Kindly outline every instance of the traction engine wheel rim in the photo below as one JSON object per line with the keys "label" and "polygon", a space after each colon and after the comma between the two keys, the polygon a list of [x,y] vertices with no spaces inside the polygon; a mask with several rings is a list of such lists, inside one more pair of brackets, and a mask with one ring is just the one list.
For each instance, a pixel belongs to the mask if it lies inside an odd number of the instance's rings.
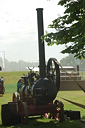
{"label": "traction engine wheel rim", "polygon": [[13,95],[13,100],[12,98],[13,102],[15,102],[19,100],[19,96],[17,92],[14,92]]}
{"label": "traction engine wheel rim", "polygon": [[23,124],[27,124],[28,122],[28,108],[26,102],[21,102],[20,105],[20,113],[21,123]]}
{"label": "traction engine wheel rim", "polygon": [[64,106],[62,102],[57,100],[53,103],[56,105],[56,110],[54,114],[55,121],[56,120],[60,122],[64,121],[64,111],[63,106]]}

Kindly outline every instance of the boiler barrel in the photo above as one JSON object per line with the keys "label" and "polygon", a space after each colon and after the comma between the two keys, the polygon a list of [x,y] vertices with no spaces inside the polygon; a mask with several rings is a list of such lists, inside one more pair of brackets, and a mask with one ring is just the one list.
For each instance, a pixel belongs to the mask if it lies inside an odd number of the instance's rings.
{"label": "boiler barrel", "polygon": [[35,84],[34,88],[33,89],[33,94],[35,98],[37,103],[40,104],[45,104],[52,103],[56,96],[57,92],[57,88],[55,84],[53,82],[46,78],[40,78]]}

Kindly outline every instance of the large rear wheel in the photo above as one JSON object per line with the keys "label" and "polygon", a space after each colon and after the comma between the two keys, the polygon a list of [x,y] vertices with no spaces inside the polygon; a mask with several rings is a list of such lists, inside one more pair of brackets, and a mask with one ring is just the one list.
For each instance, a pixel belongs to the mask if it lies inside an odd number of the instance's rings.
{"label": "large rear wheel", "polygon": [[20,122],[19,117],[18,103],[10,102],[7,104],[3,104],[1,108],[1,112],[2,124],[5,125],[9,125],[18,124]]}

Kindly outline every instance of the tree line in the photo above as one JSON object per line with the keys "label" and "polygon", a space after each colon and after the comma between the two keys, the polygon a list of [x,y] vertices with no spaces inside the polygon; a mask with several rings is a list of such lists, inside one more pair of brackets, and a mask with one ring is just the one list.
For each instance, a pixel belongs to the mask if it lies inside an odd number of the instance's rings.
{"label": "tree line", "polygon": [[[5,60],[5,69],[2,70],[5,71],[27,71],[26,67],[35,67],[33,66],[37,67],[39,65],[38,62],[26,62],[22,60],[17,61],[19,62],[13,61],[8,61],[6,58]],[[0,57],[0,66],[3,67],[3,63]]]}
{"label": "tree line", "polygon": [[[37,62],[26,62],[22,60],[17,61],[19,62],[13,61],[11,61],[11,62],[6,59],[5,60],[5,69],[2,71],[27,71],[26,67],[38,67],[39,65],[39,63]],[[81,60],[75,58],[74,55],[70,54],[64,58],[61,59],[59,63],[63,66],[72,66],[76,68],[77,66],[78,64],[79,66],[80,71],[85,71],[85,59],[81,59]],[[1,58],[0,59],[0,65],[2,68],[3,64]]]}

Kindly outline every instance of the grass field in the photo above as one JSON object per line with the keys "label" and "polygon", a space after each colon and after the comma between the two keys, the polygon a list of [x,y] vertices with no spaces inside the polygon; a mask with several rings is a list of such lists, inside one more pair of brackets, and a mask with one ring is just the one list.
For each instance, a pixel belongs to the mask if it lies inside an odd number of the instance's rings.
{"label": "grass field", "polygon": [[27,75],[29,73],[26,71],[23,71],[19,72],[0,72],[0,76],[3,76],[6,86],[8,84],[16,84],[18,80],[19,80],[22,75],[23,77],[23,73]]}
{"label": "grass field", "polygon": [[[75,120],[77,121],[72,120],[68,121],[64,121],[63,123],[60,123],[56,121],[53,119],[46,119],[45,117],[41,118],[42,117],[33,118],[29,118],[29,122],[28,125],[21,125],[21,124],[13,126],[3,126],[1,120],[1,115],[0,117],[0,128],[29,128],[27,127],[36,128],[46,128],[44,127],[51,128],[81,128],[81,124],[80,120]],[[81,118],[85,118],[85,109],[81,108],[70,103],[58,97],[62,97],[78,103],[85,105],[85,93],[84,93],[81,91],[59,91],[59,92],[56,98],[57,100],[61,100],[64,104],[64,108],[65,110],[69,110],[80,111],[81,115]],[[10,72],[6,73],[2,73],[2,75],[0,72],[0,76],[3,76],[5,81],[5,93],[2,98],[1,96],[0,99],[0,112],[1,110],[1,105],[9,102],[12,101],[12,96],[13,92],[15,92],[17,88],[16,87],[17,80],[21,77],[24,72]],[[26,72],[25,72],[26,74],[28,73]]]}

